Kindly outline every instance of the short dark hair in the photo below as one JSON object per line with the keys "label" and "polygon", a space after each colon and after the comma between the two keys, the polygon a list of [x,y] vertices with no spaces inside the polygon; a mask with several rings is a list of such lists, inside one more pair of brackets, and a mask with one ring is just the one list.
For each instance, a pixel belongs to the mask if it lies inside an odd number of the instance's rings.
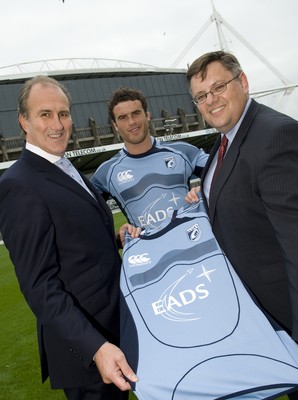
{"label": "short dark hair", "polygon": [[70,93],[66,87],[60,82],[53,78],[46,76],[42,75],[38,75],[25,81],[22,87],[18,97],[18,115],[22,115],[28,118],[28,98],[31,90],[34,85],[39,84],[46,86],[49,85],[53,85],[59,87],[63,91],[67,98],[69,102],[70,109],[72,105],[72,101]]}
{"label": "short dark hair", "polygon": [[116,105],[122,102],[139,100],[141,102],[143,110],[147,113],[147,103],[146,99],[144,95],[141,91],[138,90],[125,87],[124,87],[117,89],[112,95],[110,100],[108,104],[108,108],[109,116],[115,123],[115,118],[113,110]]}
{"label": "short dark hair", "polygon": [[207,72],[207,66],[211,63],[215,61],[220,62],[224,68],[231,72],[235,76],[239,74],[243,71],[238,60],[233,54],[222,51],[217,51],[213,52],[205,53],[194,61],[193,62],[188,69],[186,76],[187,77],[187,81],[189,85],[191,80],[194,75],[201,74],[203,80],[205,79]]}

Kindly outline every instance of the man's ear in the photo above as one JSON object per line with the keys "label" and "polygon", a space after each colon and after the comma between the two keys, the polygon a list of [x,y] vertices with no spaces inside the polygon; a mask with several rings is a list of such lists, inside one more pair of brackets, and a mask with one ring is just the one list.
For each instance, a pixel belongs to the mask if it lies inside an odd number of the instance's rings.
{"label": "man's ear", "polygon": [[150,121],[152,116],[151,113],[152,112],[147,111],[146,115],[147,113],[147,117],[148,123]]}
{"label": "man's ear", "polygon": [[112,121],[114,128],[118,133],[119,130],[115,122],[113,121]]}
{"label": "man's ear", "polygon": [[26,118],[25,119],[24,115],[19,115],[18,119],[19,121],[19,123],[24,132],[26,132],[27,134],[28,130],[28,122]]}
{"label": "man's ear", "polygon": [[241,72],[240,77],[239,76],[240,81],[245,93],[249,93],[249,84],[248,79],[245,73],[243,72]]}

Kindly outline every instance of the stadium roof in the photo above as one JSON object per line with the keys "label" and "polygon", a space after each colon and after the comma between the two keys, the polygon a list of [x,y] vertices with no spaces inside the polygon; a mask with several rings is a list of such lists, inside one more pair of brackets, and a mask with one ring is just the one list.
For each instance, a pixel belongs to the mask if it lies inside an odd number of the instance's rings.
{"label": "stadium roof", "polygon": [[40,74],[67,79],[67,77],[75,78],[73,77],[81,78],[83,74],[85,76],[91,75],[94,76],[107,75],[112,76],[122,74],[136,74],[169,73],[185,73],[186,69],[168,68],[162,68],[152,65],[144,64],[125,60],[97,58],[67,58],[61,59],[42,60],[22,63],[1,67],[0,68],[0,84],[10,80],[23,80]]}
{"label": "stadium roof", "polygon": [[164,140],[184,140],[199,147],[210,149],[215,139],[216,132],[205,126],[197,109],[191,101],[186,78],[186,70],[174,68],[164,68],[122,60],[90,58],[44,60],[14,65],[0,68],[0,174],[12,164],[20,155],[24,142],[17,121],[17,98],[21,85],[26,79],[40,74],[54,77],[58,80],[62,80],[71,92],[73,103],[72,110],[73,128],[73,134],[67,150],[67,155],[78,169],[87,174],[93,173],[98,166],[117,152],[124,146],[114,129],[108,114],[107,104],[112,93],[115,89],[125,86],[136,88],[142,91],[147,99],[148,107],[152,117],[150,123],[151,134]]}

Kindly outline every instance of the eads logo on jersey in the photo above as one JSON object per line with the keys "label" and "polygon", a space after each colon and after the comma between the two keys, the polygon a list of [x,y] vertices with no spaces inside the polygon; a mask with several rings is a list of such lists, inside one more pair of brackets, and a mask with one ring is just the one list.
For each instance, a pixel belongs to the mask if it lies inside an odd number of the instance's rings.
{"label": "eads logo on jersey", "polygon": [[168,320],[176,322],[194,321],[202,318],[198,313],[200,309],[197,304],[197,302],[206,300],[210,294],[211,284],[211,279],[210,275],[216,271],[216,269],[207,269],[202,265],[198,268],[189,268],[186,272],[167,287],[162,293],[157,301],[151,303],[153,311],[156,316],[160,316]]}
{"label": "eads logo on jersey", "polygon": [[132,181],[134,177],[133,173],[132,175],[132,170],[125,170],[127,171],[122,171],[117,174],[117,180],[119,184],[124,184]]}
{"label": "eads logo on jersey", "polygon": [[[205,268],[202,263],[199,268],[188,268],[186,272],[172,283],[163,291],[158,300],[152,303],[153,312],[157,316],[159,315],[168,320],[179,322],[184,321],[192,321],[200,319],[201,317],[197,315],[198,310],[197,301],[201,301],[208,298],[211,285],[211,274],[217,270]],[[198,223],[195,223],[185,230],[185,231],[190,241],[198,241],[202,235],[201,229]]]}
{"label": "eads logo on jersey", "polygon": [[164,158],[165,163],[167,168],[171,168],[171,169],[175,167],[176,165],[176,161],[174,156],[172,156]]}

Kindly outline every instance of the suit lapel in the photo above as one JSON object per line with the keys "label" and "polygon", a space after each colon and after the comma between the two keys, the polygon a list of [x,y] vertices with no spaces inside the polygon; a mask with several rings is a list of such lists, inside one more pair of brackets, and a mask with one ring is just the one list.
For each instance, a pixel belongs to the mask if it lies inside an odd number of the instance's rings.
{"label": "suit lapel", "polygon": [[[82,178],[84,181],[86,185],[94,196],[94,201],[100,209],[103,214],[105,219],[108,219],[108,224],[106,225],[113,226],[113,219],[112,214],[107,204],[102,196],[96,189],[92,183],[82,174],[81,173]],[[89,198],[90,196],[93,200],[93,197],[89,195]]]}
{"label": "suit lapel", "polygon": [[95,203],[95,199],[77,182],[72,178],[56,166],[50,163],[49,162],[49,166],[46,168],[45,172],[47,179],[48,179],[64,187],[77,194],[81,197],[93,203]]}
{"label": "suit lapel", "polygon": [[28,162],[33,165],[36,170],[40,172],[45,174],[46,179],[50,180],[76,194],[81,198],[89,202],[98,209],[107,227],[113,226],[113,222],[111,214],[109,209],[101,195],[97,193],[94,187],[90,182],[85,176],[81,174],[82,178],[91,192],[95,194],[95,198],[86,191],[82,186],[69,176],[66,174],[55,165],[51,163],[47,160],[31,152],[24,148],[21,158],[22,157]]}
{"label": "suit lapel", "polygon": [[[209,216],[212,225],[214,219],[216,204],[219,195],[229,176],[233,170],[239,156],[241,146],[247,134],[252,123],[260,108],[259,104],[252,100],[251,104],[241,124],[229,149],[226,155],[223,163],[219,171],[216,179],[213,185],[209,195]],[[209,160],[209,167],[214,156],[219,146],[220,138],[218,138],[210,155]]]}

